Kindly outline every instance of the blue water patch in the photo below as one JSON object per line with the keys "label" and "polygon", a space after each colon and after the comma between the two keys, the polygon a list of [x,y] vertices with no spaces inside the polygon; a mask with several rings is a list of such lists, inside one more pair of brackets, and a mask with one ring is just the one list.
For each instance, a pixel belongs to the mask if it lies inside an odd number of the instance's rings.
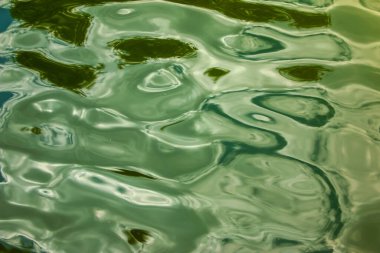
{"label": "blue water patch", "polygon": [[9,10],[10,9],[0,8],[0,32],[2,32],[6,31],[8,27],[9,27],[13,20]]}
{"label": "blue water patch", "polygon": [[0,64],[4,64],[4,63],[8,62],[9,59],[5,57],[0,57]]}
{"label": "blue water patch", "polygon": [[6,91],[7,92],[0,92],[0,108],[2,108],[5,103],[14,96],[14,93]]}

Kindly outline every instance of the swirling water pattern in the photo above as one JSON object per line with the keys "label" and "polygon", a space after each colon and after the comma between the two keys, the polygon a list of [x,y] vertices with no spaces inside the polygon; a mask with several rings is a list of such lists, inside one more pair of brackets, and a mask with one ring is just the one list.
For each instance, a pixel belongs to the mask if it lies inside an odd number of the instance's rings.
{"label": "swirling water pattern", "polygon": [[39,0],[28,1],[10,0],[0,4],[0,252],[93,252],[260,253],[378,253],[380,230],[379,167],[380,115],[379,70],[380,48],[380,5],[377,0],[212,0],[134,0],[69,0],[65,1]]}

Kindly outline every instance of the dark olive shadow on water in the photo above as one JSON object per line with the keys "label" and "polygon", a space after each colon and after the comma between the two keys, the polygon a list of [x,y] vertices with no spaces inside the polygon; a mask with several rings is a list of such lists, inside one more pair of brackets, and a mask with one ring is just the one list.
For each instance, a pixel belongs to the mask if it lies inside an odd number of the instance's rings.
{"label": "dark olive shadow on water", "polygon": [[138,244],[139,243],[143,244],[147,242],[150,236],[150,234],[148,231],[140,229],[131,229],[129,230],[125,230],[124,233],[127,237],[128,241],[129,244],[134,245]]}
{"label": "dark olive shadow on water", "polygon": [[47,80],[57,86],[73,91],[77,93],[81,93],[81,89],[90,87],[94,82],[96,78],[96,69],[90,66],[86,65],[65,64],[54,60],[47,57],[41,53],[37,52],[25,51],[18,51],[15,58],[17,62],[27,68],[35,71],[39,73],[40,77]]}
{"label": "dark olive shadow on water", "polygon": [[160,59],[177,58],[195,56],[197,49],[194,45],[174,39],[170,38],[141,37],[132,37],[134,38],[116,40],[109,43],[109,46],[111,46],[125,63],[132,64],[136,64],[143,63],[151,59]]}
{"label": "dark olive shadow on water", "polygon": [[226,75],[231,71],[223,68],[216,67],[212,67],[214,68],[210,68],[205,71],[204,74],[205,75],[209,77],[215,82],[216,82],[222,77]]}
{"label": "dark olive shadow on water", "polygon": [[332,70],[331,68],[321,65],[312,64],[308,65],[299,65],[287,67],[284,67],[278,68],[279,73],[284,77],[294,81],[303,82],[305,82],[320,81],[327,72],[331,72]]}
{"label": "dark olive shadow on water", "polygon": [[129,177],[138,177],[155,180],[156,178],[147,174],[144,174],[136,171],[123,169],[113,169],[108,171],[121,175]]}
{"label": "dark olive shadow on water", "polygon": [[[53,33],[56,37],[73,44],[77,45],[81,45],[85,42],[88,30],[92,21],[92,16],[74,9],[81,6],[92,6],[112,2],[129,2],[138,0],[70,0],[66,1],[46,0],[20,1],[13,0],[11,11],[13,18],[23,21],[23,26],[45,29]],[[279,23],[284,23],[297,28],[303,28],[326,27],[330,25],[330,17],[327,13],[321,12],[309,12],[297,10],[293,8],[260,3],[247,2],[240,0],[215,0],[211,1],[199,0],[165,0],[170,2],[213,10],[235,19],[252,22]]]}

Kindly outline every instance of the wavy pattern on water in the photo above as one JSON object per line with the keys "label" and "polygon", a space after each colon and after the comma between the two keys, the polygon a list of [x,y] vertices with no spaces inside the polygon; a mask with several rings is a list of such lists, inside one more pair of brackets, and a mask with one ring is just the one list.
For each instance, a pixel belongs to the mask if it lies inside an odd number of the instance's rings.
{"label": "wavy pattern on water", "polygon": [[[40,0],[31,2],[14,1],[12,11],[12,15],[16,18],[24,21],[25,25],[32,26],[36,28],[43,28],[51,31],[59,38],[75,44],[80,45],[84,43],[88,28],[90,27],[92,18],[88,14],[76,11],[75,9],[80,6],[97,5],[109,2],[121,2],[138,1],[136,0],[116,0],[118,1],[102,0],[91,1],[85,0],[73,0],[62,2],[52,2],[49,0]],[[206,8],[220,12],[229,17],[247,21],[262,22],[286,22],[297,27],[302,27],[304,28],[329,26],[329,19],[328,15],[318,12],[303,12],[287,7],[236,0],[221,0],[209,2],[201,1],[175,0],[168,0],[166,1],[187,5]],[[26,8],[29,12],[25,12]]]}
{"label": "wavy pattern on water", "polygon": [[214,1],[162,0],[147,1],[109,0],[30,1],[8,0],[0,9],[0,252],[179,252],[188,253],[243,252],[342,253],[347,252],[378,253],[379,163],[380,141],[378,38],[378,7],[374,2],[362,0],[355,4],[329,0],[218,0]]}
{"label": "wavy pattern on water", "polygon": [[346,61],[351,59],[351,52],[346,42],[338,37],[331,34],[320,34],[296,36],[277,31],[268,27],[257,27],[244,29],[239,35],[231,35],[223,38],[223,43],[227,49],[231,50],[236,55],[245,59],[256,60],[287,60],[310,59],[320,60],[341,61]]}
{"label": "wavy pattern on water", "polygon": [[[276,155],[261,154],[254,151],[240,149],[235,152],[235,159],[228,164],[210,179],[203,179],[213,181],[217,185],[208,195],[223,208],[218,208],[223,221],[224,228],[214,233],[213,237],[219,238],[218,247],[228,251],[239,248],[245,248],[252,252],[258,252],[271,249],[270,244],[275,249],[291,249],[295,252],[317,251],[322,250],[327,251],[331,250],[326,244],[325,237],[320,235],[326,231],[330,232],[329,239],[336,238],[342,227],[341,211],[339,206],[337,194],[332,184],[325,173],[319,168],[289,157]],[[214,193],[221,191],[215,198]],[[211,188],[205,186],[205,190]],[[261,245],[262,240],[266,243]]]}

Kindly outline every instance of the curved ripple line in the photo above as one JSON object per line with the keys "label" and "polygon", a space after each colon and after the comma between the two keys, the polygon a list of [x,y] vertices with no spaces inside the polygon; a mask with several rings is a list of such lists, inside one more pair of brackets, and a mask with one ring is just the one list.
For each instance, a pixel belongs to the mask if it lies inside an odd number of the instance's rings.
{"label": "curved ripple line", "polygon": [[266,150],[270,151],[277,150],[281,149],[286,146],[287,143],[284,137],[283,137],[278,133],[262,128],[252,126],[238,120],[225,113],[222,108],[218,105],[217,104],[209,103],[208,104],[207,102],[203,105],[202,110],[207,111],[211,111],[219,115],[240,126],[244,128],[254,129],[264,133],[268,134],[273,137],[276,141],[275,142],[276,144],[271,147],[254,147],[247,145],[243,145],[254,149],[258,148],[260,150]]}
{"label": "curved ripple line", "polygon": [[296,35],[283,32],[273,28],[262,26],[245,27],[238,35],[228,35],[221,39],[225,47],[224,51],[230,54],[235,55],[241,58],[249,60],[270,60],[274,61],[308,59],[330,61],[349,61],[352,57],[351,50],[347,43],[341,38],[333,34],[322,32],[316,34],[300,35]]}
{"label": "curved ripple line", "polygon": [[342,230],[344,225],[343,212],[341,208],[339,197],[334,185],[326,172],[322,169],[314,165],[296,158],[280,154],[276,152],[272,153],[266,153],[258,152],[254,150],[244,149],[226,149],[226,153],[231,152],[230,156],[233,158],[223,163],[223,166],[227,166],[231,164],[237,156],[246,154],[249,155],[256,155],[260,154],[269,155],[274,155],[278,158],[296,162],[303,166],[304,168],[308,168],[309,170],[321,184],[326,186],[328,188],[325,192],[331,211],[329,212],[331,216],[329,222],[325,226],[324,230],[325,234],[321,235],[318,240],[324,240],[327,238],[331,240],[337,239]]}
{"label": "curved ripple line", "polygon": [[334,117],[335,113],[335,109],[327,102],[321,98],[299,95],[294,95],[283,93],[276,93],[274,94],[268,94],[254,97],[251,101],[255,104],[267,109],[287,116],[299,122],[312,127],[319,127],[323,126],[328,123],[329,120]]}

